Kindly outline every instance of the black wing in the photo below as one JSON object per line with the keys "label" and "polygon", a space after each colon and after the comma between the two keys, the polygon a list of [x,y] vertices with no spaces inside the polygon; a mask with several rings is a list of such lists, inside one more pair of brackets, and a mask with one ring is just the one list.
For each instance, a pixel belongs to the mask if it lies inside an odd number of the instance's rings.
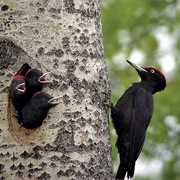
{"label": "black wing", "polygon": [[133,86],[131,86],[123,95],[118,101],[114,108],[111,108],[111,114],[114,127],[118,136],[117,140],[116,145],[120,154],[120,158],[121,164],[120,163],[121,169],[120,167],[118,171],[117,175],[118,174],[117,178],[121,178],[123,179],[128,168],[129,161],[129,157],[130,137],[130,133],[131,117],[131,113],[132,113],[134,96],[137,91],[137,88]]}
{"label": "black wing", "polygon": [[136,93],[134,97],[132,108],[133,108],[131,116],[130,135],[130,141],[129,154],[128,176],[131,177],[133,176],[134,172],[135,161],[136,161],[140,154],[144,143],[146,132],[146,131],[151,119],[153,111],[153,98],[151,93],[143,88],[139,88]]}

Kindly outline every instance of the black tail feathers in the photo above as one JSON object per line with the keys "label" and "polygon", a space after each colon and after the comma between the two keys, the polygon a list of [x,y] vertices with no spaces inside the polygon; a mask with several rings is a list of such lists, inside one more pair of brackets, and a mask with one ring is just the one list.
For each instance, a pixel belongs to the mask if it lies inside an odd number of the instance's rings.
{"label": "black tail feathers", "polygon": [[116,180],[124,180],[126,173],[127,169],[121,164],[120,163],[116,176]]}
{"label": "black tail feathers", "polygon": [[134,162],[132,166],[128,169],[127,177],[130,178],[132,178],[134,176],[135,162]]}
{"label": "black tail feathers", "polygon": [[134,173],[135,166],[135,162],[129,169],[125,168],[127,167],[125,166],[121,163],[120,163],[116,176],[116,180],[124,180],[126,173],[127,171],[127,175],[128,179],[133,177]]}

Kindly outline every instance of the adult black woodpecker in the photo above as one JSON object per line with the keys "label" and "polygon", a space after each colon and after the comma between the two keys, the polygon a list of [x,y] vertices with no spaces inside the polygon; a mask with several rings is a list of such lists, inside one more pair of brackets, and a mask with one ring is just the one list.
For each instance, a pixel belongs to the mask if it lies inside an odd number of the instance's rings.
{"label": "adult black woodpecker", "polygon": [[166,79],[162,72],[155,68],[149,67],[143,68],[127,60],[127,61],[138,73],[142,81],[133,84],[130,88],[126,90],[115,106],[116,107],[111,107],[111,114],[114,127],[118,136],[116,144],[118,151],[120,155],[120,164],[117,172],[116,179],[124,179],[126,174],[128,178],[132,178],[134,174],[135,163],[139,156],[141,152],[145,139],[146,131],[151,119],[153,111],[153,94],[160,91],[164,90],[166,86]]}
{"label": "adult black woodpecker", "polygon": [[37,92],[42,90],[44,85],[44,84],[51,83],[52,81],[48,79],[47,80],[47,75],[51,72],[44,73],[44,74],[39,70],[35,68],[32,68],[28,70],[25,75],[26,90],[26,94],[28,101],[31,97],[31,96]]}
{"label": "adult black woodpecker", "polygon": [[23,98],[26,91],[25,82],[25,77],[21,75],[15,75],[13,78],[9,88],[10,97],[11,99],[18,116],[20,115],[20,111],[21,109],[24,105],[24,103]]}
{"label": "adult black woodpecker", "polygon": [[60,103],[60,97],[53,97],[50,95],[44,92],[38,91],[40,92],[35,93],[30,100],[24,107],[22,110],[22,119],[18,120],[20,121],[22,126],[28,129],[33,129],[37,128],[42,125],[42,124],[48,113],[49,109],[56,105]]}

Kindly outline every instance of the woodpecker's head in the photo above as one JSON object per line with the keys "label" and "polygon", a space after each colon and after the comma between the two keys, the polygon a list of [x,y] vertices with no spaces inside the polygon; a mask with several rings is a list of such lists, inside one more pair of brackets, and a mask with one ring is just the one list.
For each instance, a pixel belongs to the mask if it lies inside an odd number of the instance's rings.
{"label": "woodpecker's head", "polygon": [[10,87],[10,93],[15,95],[19,95],[24,94],[26,90],[25,83],[25,77],[21,75],[17,75],[13,77]]}
{"label": "woodpecker's head", "polygon": [[38,91],[40,92],[35,93],[32,98],[32,105],[36,108],[43,111],[49,110],[50,108],[60,103],[60,101],[61,97],[57,96],[58,97],[54,97],[44,92]]}
{"label": "woodpecker's head", "polygon": [[30,69],[31,69],[31,66],[29,64],[25,63],[26,64],[23,64],[16,74],[16,75],[20,75],[25,76],[26,72]]}
{"label": "woodpecker's head", "polygon": [[41,90],[43,86],[43,84],[49,83],[53,82],[47,78],[47,75],[51,73],[49,72],[43,74],[42,72],[35,68],[32,68],[30,69],[26,72],[25,78],[26,84],[29,89],[29,87],[32,88],[38,88],[38,90]]}
{"label": "woodpecker's head", "polygon": [[161,71],[156,68],[152,67],[149,67],[143,68],[127,60],[128,63],[135,68],[141,78],[141,81],[146,83],[147,85],[148,86],[153,88],[153,93],[164,90],[166,86],[166,79],[164,75]]}

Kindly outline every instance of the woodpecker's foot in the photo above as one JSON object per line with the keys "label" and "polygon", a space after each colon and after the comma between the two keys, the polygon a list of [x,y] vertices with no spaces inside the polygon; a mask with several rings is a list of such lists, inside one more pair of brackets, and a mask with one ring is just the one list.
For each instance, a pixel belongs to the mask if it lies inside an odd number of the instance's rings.
{"label": "woodpecker's foot", "polygon": [[111,110],[111,112],[112,110],[115,115],[117,112],[117,110],[115,106],[113,106],[113,103],[111,107],[110,106]]}
{"label": "woodpecker's foot", "polygon": [[117,111],[117,110],[115,106],[113,105],[112,100],[110,103],[104,102],[105,105],[109,107],[108,108],[112,109],[110,110],[113,111],[115,114]]}
{"label": "woodpecker's foot", "polygon": [[114,107],[112,102],[104,102],[104,105],[108,106],[110,108]]}

